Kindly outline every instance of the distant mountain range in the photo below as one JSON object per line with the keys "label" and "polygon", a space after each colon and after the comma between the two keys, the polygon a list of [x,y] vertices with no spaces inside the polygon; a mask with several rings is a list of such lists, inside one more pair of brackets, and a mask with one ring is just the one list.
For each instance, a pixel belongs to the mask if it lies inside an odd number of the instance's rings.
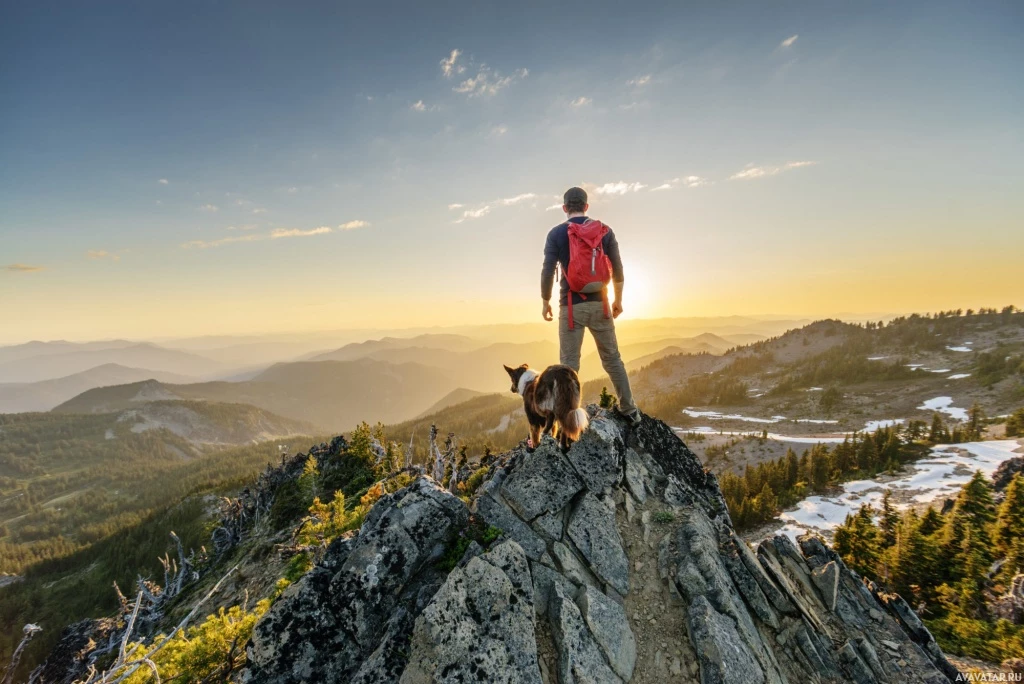
{"label": "distant mountain range", "polygon": [[[0,383],[30,383],[59,378],[83,372],[102,365],[110,364],[193,377],[208,378],[227,372],[231,367],[195,354],[166,348],[149,343],[125,343],[118,341],[111,343],[90,343],[83,345],[64,343],[31,343],[17,347],[0,348]],[[28,352],[36,350],[34,354]]]}
{"label": "distant mountain range", "polygon": [[12,413],[42,411],[48,411],[83,392],[94,388],[132,383],[151,379],[168,383],[184,383],[195,382],[196,378],[164,372],[145,369],[127,367],[109,362],[82,372],[59,378],[31,383],[0,383],[0,413]]}
{"label": "distant mountain range", "polygon": [[[521,342],[519,335],[508,335],[513,341],[494,341],[497,335],[487,337],[448,333],[428,333],[405,338],[391,336],[346,344],[334,350],[311,352],[267,366],[244,365],[255,359],[278,353],[289,353],[313,342],[237,340],[196,340],[190,352],[123,340],[82,343],[62,342],[34,342],[0,349],[0,412],[44,411],[100,413],[137,407],[148,402],[167,400],[198,400],[247,404],[288,417],[310,421],[325,431],[348,429],[361,420],[395,422],[438,410],[484,393],[507,392],[508,381],[501,365],[527,363],[538,369],[559,361],[553,326],[546,327],[550,340]],[[744,339],[761,335],[739,332],[735,338],[707,333],[693,336],[655,336],[621,346],[622,354],[631,370],[671,354],[707,352],[720,355]],[[581,374],[584,380],[601,377],[604,371],[589,339],[584,349]],[[643,323],[645,333],[672,330],[671,320]]]}

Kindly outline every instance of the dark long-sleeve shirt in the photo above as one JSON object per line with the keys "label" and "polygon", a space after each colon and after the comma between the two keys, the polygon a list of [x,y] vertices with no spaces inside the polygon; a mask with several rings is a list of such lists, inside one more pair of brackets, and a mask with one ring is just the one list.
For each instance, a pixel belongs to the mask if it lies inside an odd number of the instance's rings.
{"label": "dark long-sleeve shirt", "polygon": [[[559,300],[564,307],[570,289],[565,276],[569,260],[569,249],[568,226],[569,222],[582,223],[586,221],[587,217],[574,217],[568,221],[552,228],[547,237],[544,250],[544,261],[541,277],[541,289],[542,299],[546,301],[551,298],[556,264],[560,264],[561,268],[560,293]],[[603,249],[611,263],[614,283],[621,283],[625,280],[618,245],[614,234],[610,227],[602,242]],[[573,293],[573,304],[578,304],[586,300],[577,293]],[[592,300],[593,295],[588,295],[587,299]]]}

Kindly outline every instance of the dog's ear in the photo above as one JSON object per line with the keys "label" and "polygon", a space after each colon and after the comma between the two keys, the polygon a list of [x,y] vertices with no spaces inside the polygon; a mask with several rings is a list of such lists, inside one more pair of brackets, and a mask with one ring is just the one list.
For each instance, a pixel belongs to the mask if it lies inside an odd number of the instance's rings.
{"label": "dog's ear", "polygon": [[510,376],[511,377],[512,377],[515,371],[515,370],[506,365],[503,365],[504,368]]}
{"label": "dog's ear", "polygon": [[527,371],[529,368],[528,364],[525,364],[525,363],[521,365],[518,370]]}

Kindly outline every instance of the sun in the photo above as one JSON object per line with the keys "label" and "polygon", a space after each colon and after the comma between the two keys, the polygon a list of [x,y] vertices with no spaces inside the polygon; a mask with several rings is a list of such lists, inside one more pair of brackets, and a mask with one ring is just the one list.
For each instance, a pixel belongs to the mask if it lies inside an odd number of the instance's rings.
{"label": "sun", "polygon": [[643,263],[629,261],[624,259],[623,268],[625,279],[623,293],[623,303],[624,315],[633,318],[651,317],[655,312],[657,301],[653,283],[648,270]]}

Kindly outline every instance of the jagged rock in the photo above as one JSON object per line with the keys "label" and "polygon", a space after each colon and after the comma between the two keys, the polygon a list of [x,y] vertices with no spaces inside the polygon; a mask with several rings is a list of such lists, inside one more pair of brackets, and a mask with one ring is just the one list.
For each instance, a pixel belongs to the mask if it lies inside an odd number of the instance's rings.
{"label": "jagged rock", "polygon": [[[466,521],[463,504],[422,477],[404,491],[380,499],[356,537],[331,545],[322,563],[291,588],[257,625],[249,651],[251,662],[243,681],[256,682],[516,682],[604,683],[671,681],[678,677],[707,684],[738,681],[768,684],[788,682],[892,681],[937,684],[957,676],[930,634],[906,603],[865,583],[820,539],[803,536],[798,547],[784,535],[764,541],[755,552],[734,533],[717,481],[664,423],[646,418],[634,429],[608,414],[600,414],[566,457],[547,439],[533,453],[520,448],[496,460],[473,505],[477,515],[505,532],[490,552],[473,545],[448,574],[431,562]],[[684,626],[670,638],[690,641],[683,647],[634,639],[630,618],[661,625],[663,610]],[[647,578],[656,530],[660,537],[656,568],[666,587],[643,586],[630,597],[631,571]],[[625,509],[623,525],[637,517],[644,541],[625,546],[616,523],[617,510]],[[651,588],[664,604],[627,614],[622,602],[649,602]],[[671,508],[675,520],[663,527],[652,525],[652,512]],[[539,643],[554,649],[553,660],[544,664]]]}
{"label": "jagged rock", "polygon": [[608,418],[599,417],[592,420],[589,428],[571,448],[566,457],[589,490],[595,493],[600,493],[619,484],[622,478],[623,470],[620,455],[624,447],[621,434],[615,424]]}
{"label": "jagged rock", "polygon": [[625,466],[624,473],[626,486],[638,503],[642,504],[646,502],[648,487],[653,491],[653,486],[650,482],[650,477],[638,454],[631,448],[627,448],[625,455]]}
{"label": "jagged rock", "polygon": [[601,649],[588,629],[579,609],[571,597],[567,596],[559,585],[555,585],[549,609],[553,635],[559,652],[559,683],[564,684],[622,684],[623,680],[618,677],[608,664]]}
{"label": "jagged rock", "polygon": [[1004,461],[1000,464],[992,475],[992,482],[993,490],[997,492],[1003,492],[1013,479],[1016,474],[1024,473],[1024,456],[1017,456]]}
{"label": "jagged rock", "polygon": [[549,608],[555,585],[560,586],[564,595],[571,595],[577,591],[577,585],[558,572],[540,563],[531,563],[531,570],[534,586],[534,606],[537,616],[545,616]]}
{"label": "jagged rock", "polygon": [[567,530],[567,534],[584,557],[595,574],[602,580],[610,585],[621,595],[626,595],[629,590],[628,560],[625,553],[622,540],[615,523],[615,514],[588,491],[582,498],[571,516]]}
{"label": "jagged rock", "polygon": [[574,497],[583,487],[583,483],[561,452],[553,440],[547,439],[535,450],[526,454],[517,464],[517,468],[507,476],[501,487],[501,494],[512,509],[524,520],[529,522],[544,513],[558,511]]}
{"label": "jagged rock", "polygon": [[534,529],[550,539],[557,541],[562,538],[564,526],[564,517],[560,511],[556,513],[549,513],[542,515],[535,520],[533,524]]}
{"label": "jagged rock", "polygon": [[701,684],[716,684],[728,682],[740,682],[760,684],[765,681],[764,673],[740,636],[733,621],[715,610],[703,595],[699,595],[693,600],[688,612],[690,632],[694,647],[700,660]]}
{"label": "jagged rock", "polygon": [[811,576],[813,582],[820,592],[826,607],[834,611],[836,607],[839,585],[839,572],[838,567],[832,560],[827,563],[813,570]]}
{"label": "jagged rock", "polygon": [[[426,579],[418,576],[443,552],[445,543],[468,522],[468,511],[460,501],[423,476],[404,490],[381,498],[367,516],[356,540],[349,545],[345,559],[330,559],[337,571],[318,566],[289,588],[256,625],[247,652],[249,666],[242,680],[246,682],[348,682],[358,677],[360,666],[378,649],[393,623],[410,621],[407,608]],[[388,674],[392,681],[405,665],[399,659],[391,663]]]}
{"label": "jagged rock", "polygon": [[491,493],[485,492],[478,497],[475,505],[477,513],[482,516],[487,523],[500,529],[510,538],[515,540],[524,550],[531,560],[539,560],[546,551],[546,546],[544,541],[527,523],[522,520],[501,500],[498,492]]}
{"label": "jagged rock", "polygon": [[541,684],[534,630],[534,596],[527,558],[521,547],[512,540],[500,544],[484,555],[472,558],[464,569],[455,569],[417,620],[412,639],[412,649],[408,665],[400,679],[401,684],[417,684],[429,682],[491,682],[513,684]]}
{"label": "jagged rock", "polygon": [[598,585],[599,581],[583,562],[564,544],[556,541],[552,546],[552,551],[555,560],[564,577],[576,585]]}
{"label": "jagged rock", "polygon": [[623,607],[594,588],[588,586],[581,589],[576,601],[582,616],[593,637],[600,647],[613,670],[625,681],[629,681],[632,676],[636,659],[636,643]]}

